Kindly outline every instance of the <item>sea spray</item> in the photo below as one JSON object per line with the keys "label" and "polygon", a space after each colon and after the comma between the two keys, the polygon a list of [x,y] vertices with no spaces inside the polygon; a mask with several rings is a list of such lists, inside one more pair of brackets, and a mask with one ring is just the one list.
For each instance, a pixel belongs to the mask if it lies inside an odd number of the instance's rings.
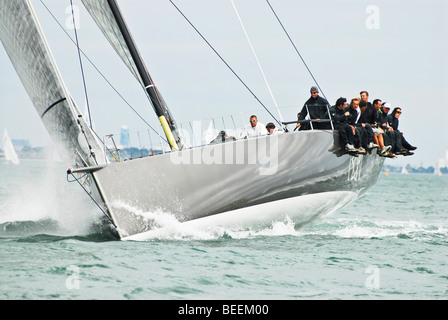
{"label": "sea spray", "polygon": [[22,224],[23,230],[19,234],[34,232],[61,235],[82,235],[90,233],[93,225],[99,223],[101,214],[88,197],[77,185],[67,183],[65,172],[66,168],[62,163],[48,159],[43,160],[25,160],[13,170],[17,172],[3,172],[3,174],[20,175],[22,179],[18,180],[4,178],[9,181],[7,193],[2,199],[0,207],[0,225],[12,227],[18,231],[19,225],[15,222],[27,222]]}

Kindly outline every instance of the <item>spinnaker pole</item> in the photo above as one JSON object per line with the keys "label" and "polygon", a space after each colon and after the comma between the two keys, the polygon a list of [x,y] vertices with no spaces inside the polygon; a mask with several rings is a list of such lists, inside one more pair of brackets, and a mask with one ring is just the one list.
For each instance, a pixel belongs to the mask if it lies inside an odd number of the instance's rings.
{"label": "spinnaker pole", "polygon": [[178,135],[176,123],[169,111],[154,83],[137,48],[134,40],[126,24],[116,1],[114,0],[106,0],[113,14],[117,24],[129,50],[132,58],[137,68],[137,71],[142,81],[143,86],[158,117],[172,150],[174,151],[182,149],[182,144]]}

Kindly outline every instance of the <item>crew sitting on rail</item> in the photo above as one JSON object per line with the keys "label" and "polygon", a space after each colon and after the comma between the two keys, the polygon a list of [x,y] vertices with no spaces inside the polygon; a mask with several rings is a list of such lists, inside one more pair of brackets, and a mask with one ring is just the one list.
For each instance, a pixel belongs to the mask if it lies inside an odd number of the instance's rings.
{"label": "crew sitting on rail", "polygon": [[391,127],[398,137],[398,139],[401,139],[401,146],[402,144],[401,150],[397,151],[396,154],[407,156],[415,154],[412,151],[417,149],[417,147],[411,145],[404,137],[402,132],[398,130],[399,122],[399,118],[403,110],[399,107],[395,107],[391,114],[387,116],[387,121],[390,129]]}
{"label": "crew sitting on rail", "polygon": [[359,104],[359,108],[361,113],[356,123],[356,125],[362,127],[364,132],[364,137],[363,148],[369,151],[375,148],[378,148],[378,146],[375,142],[375,134],[373,130],[371,125],[367,122],[367,108],[368,104],[365,100],[361,100]]}
{"label": "crew sitting on rail", "polygon": [[364,147],[366,139],[366,134],[363,127],[357,125],[357,121],[361,114],[359,108],[360,98],[353,98],[350,103],[351,104],[344,109],[350,113],[348,117],[348,124],[351,126],[355,133],[354,145],[358,150],[359,154],[368,154]]}
{"label": "crew sitting on rail", "polygon": [[354,133],[351,126],[348,123],[348,118],[350,115],[350,113],[344,109],[347,105],[347,101],[346,98],[340,97],[336,102],[336,104],[330,108],[330,113],[332,118],[334,122],[334,128],[338,131],[341,144],[342,144],[347,152],[352,153],[358,153],[358,150],[354,146]]}
{"label": "crew sitting on rail", "polygon": [[375,99],[372,105],[368,100],[368,95],[367,91],[361,91],[361,100],[367,101],[367,106],[365,110],[365,114],[363,115],[364,121],[370,125],[374,133],[374,141],[378,148],[377,153],[381,156],[388,156],[388,152],[392,149],[392,145],[385,145],[384,140],[384,131],[378,127],[377,119],[378,121],[378,111],[381,107],[381,103],[382,103],[380,99]]}
{"label": "crew sitting on rail", "polygon": [[392,147],[391,151],[386,155],[392,158],[396,158],[395,153],[401,151],[402,145],[401,139],[401,135],[393,130],[394,129],[388,126],[387,118],[391,105],[387,102],[383,102],[381,107],[378,111],[378,125],[384,132],[384,143],[387,145],[391,145]]}

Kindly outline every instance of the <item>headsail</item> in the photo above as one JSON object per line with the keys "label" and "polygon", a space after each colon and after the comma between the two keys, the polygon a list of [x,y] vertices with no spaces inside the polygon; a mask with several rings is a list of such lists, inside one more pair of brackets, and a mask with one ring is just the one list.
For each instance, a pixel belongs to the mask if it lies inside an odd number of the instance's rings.
{"label": "headsail", "polygon": [[178,150],[183,148],[178,134],[176,122],[171,115],[167,106],[153,82],[123,17],[116,1],[114,0],[82,0],[84,5],[103,33],[118,54],[145,90],[160,121],[169,142],[172,150]]}
{"label": "headsail", "polygon": [[72,99],[62,79],[53,57],[31,4],[30,0],[0,0],[0,39],[23,84],[37,111],[57,147],[67,151],[63,157],[67,156],[78,165],[85,166],[102,164],[106,161],[100,144],[83,118],[78,108]]}

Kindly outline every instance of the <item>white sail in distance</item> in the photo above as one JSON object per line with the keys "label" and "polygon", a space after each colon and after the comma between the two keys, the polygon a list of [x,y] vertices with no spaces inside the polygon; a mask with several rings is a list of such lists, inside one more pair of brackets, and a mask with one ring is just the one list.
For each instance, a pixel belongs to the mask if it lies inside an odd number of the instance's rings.
{"label": "white sail in distance", "polygon": [[8,133],[7,128],[5,128],[3,138],[3,146],[5,157],[6,160],[14,164],[18,164],[21,162],[20,161],[16,152],[13,145]]}

